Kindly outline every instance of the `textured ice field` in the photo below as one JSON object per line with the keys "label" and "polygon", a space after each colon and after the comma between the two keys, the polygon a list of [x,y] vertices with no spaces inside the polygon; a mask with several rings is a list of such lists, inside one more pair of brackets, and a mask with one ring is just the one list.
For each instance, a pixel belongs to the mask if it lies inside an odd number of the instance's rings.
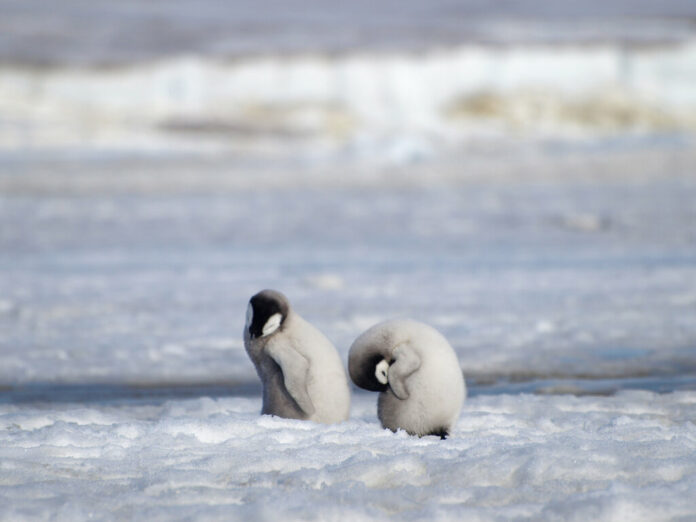
{"label": "textured ice field", "polygon": [[[421,2],[299,2],[262,10],[253,2],[65,1],[49,10],[35,0],[0,1],[0,520],[377,520],[392,517],[407,520],[696,520],[696,127],[694,2],[612,2]],[[284,291],[297,311],[333,340],[344,362],[354,337],[381,319],[408,316],[434,325],[453,343],[471,394],[450,439],[414,438],[380,429],[374,395],[355,393],[351,421],[330,427],[260,416],[260,385],[241,343],[248,297],[266,286]]]}
{"label": "textured ice field", "polygon": [[[696,369],[696,164],[692,149],[661,145],[646,152],[544,153],[536,163],[504,150],[499,161],[476,178],[481,163],[466,159],[452,167],[451,179],[413,167],[373,175],[372,185],[362,185],[359,173],[322,171],[323,176],[302,185],[300,169],[274,172],[255,191],[250,169],[216,171],[202,160],[177,166],[155,159],[122,163],[120,159],[7,162],[9,174],[0,175],[0,271],[0,383],[249,383],[256,379],[242,346],[241,334],[248,297],[265,287],[284,291],[299,312],[333,340],[344,360],[352,340],[367,327],[386,318],[409,316],[432,324],[449,338],[469,379],[570,379],[692,375]],[[190,169],[193,185],[177,186],[181,168]],[[515,166],[507,177],[494,172],[502,164]],[[119,170],[138,173],[144,184],[140,186]]]}
{"label": "textured ice field", "polygon": [[696,490],[696,392],[681,392],[663,395],[633,391],[609,397],[540,396],[526,395],[477,396],[469,400],[451,437],[444,442],[433,436],[420,439],[380,429],[375,416],[375,397],[365,393],[355,397],[351,421],[332,426],[258,416],[259,400],[237,398],[188,400],[156,404],[25,406],[0,404],[0,518],[4,520],[122,520],[380,520],[392,515],[402,520],[625,520],[635,521],[693,520],[696,515],[693,495]]}
{"label": "textured ice field", "polygon": [[[549,149],[529,155],[506,149],[452,164],[352,171],[257,170],[255,177],[229,160],[61,156],[4,156],[0,214],[0,519],[362,520],[397,515],[406,520],[692,520],[696,515],[693,499],[696,489],[696,185],[693,150],[678,143],[639,148]],[[344,361],[351,341],[373,322],[405,315],[431,323],[450,338],[472,391],[451,439],[414,438],[381,430],[376,417],[376,396],[355,393],[351,421],[330,427],[260,416],[259,383],[240,341],[247,298],[263,286],[283,289],[299,312],[333,339]]]}
{"label": "textured ice field", "polygon": [[473,0],[433,0],[426,3],[416,0],[384,0],[378,4],[364,0],[347,3],[336,0],[299,0],[291,3],[275,2],[271,8],[260,9],[253,0],[238,0],[233,3],[222,3],[215,0],[180,0],[175,4],[160,2],[94,0],[88,3],[77,0],[64,0],[48,13],[42,0],[0,0],[0,62],[39,64],[109,64],[148,60],[176,54],[199,54],[225,58],[261,54],[291,53],[312,51],[344,52],[356,49],[422,49],[466,41],[494,43],[593,43],[613,40],[628,43],[656,44],[679,41],[694,34],[693,20],[696,10],[691,0],[662,0],[659,4],[646,0],[586,1],[581,3],[540,0],[514,0],[502,3]]}

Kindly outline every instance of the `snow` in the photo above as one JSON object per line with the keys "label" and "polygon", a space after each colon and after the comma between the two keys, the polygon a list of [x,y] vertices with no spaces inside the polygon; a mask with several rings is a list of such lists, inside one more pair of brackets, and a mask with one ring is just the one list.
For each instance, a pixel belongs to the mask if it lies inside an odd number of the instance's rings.
{"label": "snow", "polygon": [[[48,13],[41,1],[0,0],[0,335],[0,520],[383,520],[695,520],[696,480],[696,44],[692,2],[631,2],[629,18],[621,2],[508,2],[498,5],[405,2],[343,4],[303,0],[304,9],[282,7],[269,14],[247,0],[229,8],[215,1],[160,3],[67,0]],[[381,429],[376,416],[376,395],[354,390],[351,420],[331,426],[260,416],[260,383],[241,343],[247,299],[264,287],[284,291],[297,311],[334,342],[343,362],[355,337],[379,321],[406,316],[430,324],[443,333],[455,349],[470,394],[450,438],[417,438]]]}
{"label": "snow", "polygon": [[120,518],[230,520],[374,520],[396,515],[405,520],[506,520],[652,520],[687,519],[696,515],[691,495],[696,485],[696,391],[661,395],[633,390],[610,397],[507,395],[479,395],[469,399],[451,438],[441,442],[438,437],[415,438],[381,429],[376,418],[376,395],[355,393],[351,421],[329,426],[258,415],[260,399],[227,398],[169,401],[158,404],[129,403],[89,405],[0,405],[0,518],[5,520],[48,519],[60,520]]}
{"label": "snow", "polygon": [[[342,170],[303,168],[293,163],[250,166],[230,158],[129,156],[84,152],[4,155],[0,183],[0,520],[152,519],[241,520],[376,520],[395,515],[406,520],[688,520],[695,517],[696,467],[696,259],[695,242],[696,158],[688,140],[629,141],[496,145],[445,161],[385,170],[357,163]],[[439,328],[455,348],[471,393],[450,439],[419,438],[382,430],[376,418],[376,396],[354,392],[351,420],[331,427],[260,416],[259,382],[242,346],[241,332],[248,298],[265,286],[284,290],[298,311],[334,341],[344,362],[351,342],[368,327],[389,317],[413,317]]]}
{"label": "snow", "polygon": [[[262,189],[235,185],[237,176],[249,184],[249,169],[230,170],[207,186],[205,161],[190,161],[203,179],[194,191],[168,182],[170,161],[133,160],[133,170],[149,172],[142,185],[113,185],[121,160],[21,162],[10,168],[21,175],[0,174],[7,191],[0,195],[0,300],[1,348],[0,382],[10,385],[37,382],[165,383],[248,382],[256,377],[242,345],[241,335],[248,298],[262,288],[277,288],[287,295],[297,310],[335,343],[344,361],[351,342],[372,324],[394,317],[410,317],[433,325],[449,339],[469,377],[604,378],[689,374],[696,368],[696,252],[694,245],[696,155],[671,145],[654,147],[652,157],[637,153],[628,161],[614,151],[577,154],[576,161],[602,176],[588,179],[584,168],[568,169],[570,153],[544,152],[536,163],[503,152],[493,169],[504,163],[516,166],[508,176],[437,177],[426,172],[402,185],[400,180],[419,171],[415,168],[372,179],[373,186],[361,186],[359,170],[341,175],[322,170],[320,183],[291,186],[296,169],[269,174]],[[477,157],[474,153],[441,171],[477,171]],[[674,174],[654,173],[656,166],[674,163]],[[82,169],[92,182],[82,187]],[[540,178],[537,165],[550,172]]]}
{"label": "snow", "polygon": [[[696,517],[692,496],[696,490],[696,352],[693,152],[671,143],[644,149],[540,153],[544,173],[506,153],[499,164],[489,157],[470,156],[471,165],[516,165],[509,174],[419,177],[416,166],[364,184],[359,170],[351,178],[305,179],[294,171],[268,174],[262,191],[214,175],[216,166],[189,159],[202,172],[196,192],[156,177],[169,171],[169,160],[141,157],[127,161],[152,175],[140,185],[108,176],[125,160],[72,158],[24,159],[7,162],[23,176],[1,175],[6,190],[0,198],[0,325],[0,520],[152,519],[243,520],[376,520],[395,515],[406,520],[686,520]],[[300,313],[334,341],[344,362],[351,342],[362,331],[387,317],[412,316],[434,325],[448,337],[458,355],[471,392],[450,439],[418,438],[382,430],[376,417],[376,395],[354,391],[351,420],[331,426],[260,416],[259,384],[240,340],[247,300],[258,289],[270,286],[284,290]],[[654,165],[674,165],[673,173],[654,172]]]}
{"label": "snow", "polygon": [[608,43],[601,45],[521,45],[510,48],[467,44],[421,53],[385,53],[365,51],[336,56],[313,53],[293,56],[265,56],[226,61],[197,56],[175,56],[153,62],[109,68],[31,68],[0,65],[0,149],[92,146],[111,149],[168,150],[186,149],[234,150],[248,153],[259,148],[302,149],[308,157],[318,149],[374,157],[377,149],[397,163],[432,156],[442,145],[457,146],[471,136],[523,131],[547,136],[576,135],[633,130],[652,131],[693,131],[696,127],[696,38],[657,48]]}

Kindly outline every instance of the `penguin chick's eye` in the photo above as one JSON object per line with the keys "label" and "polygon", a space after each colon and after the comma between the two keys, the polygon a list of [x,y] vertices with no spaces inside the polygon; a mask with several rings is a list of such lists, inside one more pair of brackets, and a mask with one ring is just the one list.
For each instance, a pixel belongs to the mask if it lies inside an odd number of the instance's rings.
{"label": "penguin chick's eye", "polygon": [[380,383],[386,385],[388,382],[388,375],[389,363],[384,359],[378,363],[375,368],[375,376]]}
{"label": "penguin chick's eye", "polygon": [[280,327],[282,320],[282,316],[280,313],[276,313],[271,315],[264,325],[262,329],[262,336],[267,336],[274,332]]}
{"label": "penguin chick's eye", "polygon": [[247,308],[246,315],[246,326],[248,329],[251,325],[253,320],[253,307],[251,303],[249,303]]}

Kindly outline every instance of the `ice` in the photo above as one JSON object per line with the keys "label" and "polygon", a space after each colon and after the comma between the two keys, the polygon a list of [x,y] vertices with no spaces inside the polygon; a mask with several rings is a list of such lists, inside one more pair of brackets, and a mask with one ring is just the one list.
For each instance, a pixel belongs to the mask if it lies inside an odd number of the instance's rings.
{"label": "ice", "polygon": [[696,127],[696,39],[660,47],[624,46],[614,42],[590,46],[523,45],[499,48],[468,43],[421,53],[363,51],[337,55],[312,53],[283,56],[248,56],[232,62],[204,56],[169,56],[158,61],[123,65],[112,68],[31,68],[3,65],[0,83],[0,149],[97,148],[115,151],[134,150],[156,153],[187,150],[244,154],[292,154],[307,159],[345,155],[404,165],[434,157],[442,149],[457,148],[472,137],[527,134],[549,136],[583,137],[638,132],[656,133],[693,131]]}
{"label": "ice", "polygon": [[[37,0],[0,0],[0,519],[5,520],[592,520],[693,520],[696,485],[696,41],[693,2],[458,2],[294,2],[263,10],[251,2],[64,1],[48,10]],[[241,342],[247,299],[264,287],[283,290],[299,313],[328,336],[345,362],[349,345],[362,331],[387,318],[408,317],[431,324],[448,338],[458,357],[470,395],[450,438],[417,438],[381,429],[376,414],[376,395],[353,390],[351,420],[332,426],[261,416],[261,385]]]}
{"label": "ice", "polygon": [[157,59],[171,54],[194,53],[228,59],[249,55],[286,54],[318,50],[334,54],[360,49],[383,50],[405,49],[421,51],[434,47],[454,45],[462,40],[500,45],[531,44],[597,43],[611,40],[623,44],[655,45],[681,41],[695,34],[691,20],[696,12],[690,0],[672,0],[656,3],[644,0],[606,2],[591,0],[582,3],[517,0],[502,4],[470,0],[457,2],[434,0],[430,2],[385,0],[377,4],[363,0],[351,2],[303,0],[287,4],[279,1],[269,9],[260,9],[252,0],[238,0],[233,5],[213,0],[182,0],[173,5],[163,2],[122,1],[116,4],[107,0],[96,0],[86,5],[78,0],[65,0],[49,13],[40,0],[1,0],[0,5],[0,61],[36,65],[102,66]]}
{"label": "ice", "polygon": [[[224,157],[219,162],[184,156],[179,162],[157,157],[50,156],[5,160],[12,170],[1,173],[0,232],[0,327],[0,519],[145,519],[378,520],[392,515],[408,520],[664,520],[696,517],[692,499],[696,486],[695,301],[693,149],[676,142],[591,149],[500,145],[492,152],[471,147],[465,157],[373,175],[370,166],[340,171],[265,170],[261,190],[247,171]],[[351,420],[331,426],[260,416],[259,382],[241,343],[247,298],[265,286],[283,289],[299,312],[334,341],[343,360],[356,335],[387,317],[410,316],[432,324],[445,334],[457,352],[471,395],[449,440],[383,431],[376,417],[376,396],[354,391]],[[197,177],[177,176],[195,168]]]}
{"label": "ice", "polygon": [[519,519],[602,519],[663,520],[696,515],[688,492],[696,486],[696,396],[693,391],[660,395],[648,392],[624,392],[612,397],[506,395],[470,397],[451,437],[443,442],[435,437],[416,438],[380,429],[375,414],[375,395],[357,392],[350,421],[330,426],[257,415],[261,399],[200,399],[145,406],[136,404],[84,406],[73,404],[52,407],[0,405],[0,517],[7,519],[144,517],[157,518],[243,519],[307,518],[372,520],[395,514],[407,520],[422,519],[452,520],[464,518],[486,520],[515,517]]}
{"label": "ice", "polygon": [[[0,300],[10,304],[1,309],[0,382],[7,385],[34,383],[170,384],[248,384],[256,378],[241,342],[247,299],[261,288],[278,288],[288,295],[295,307],[335,343],[344,360],[351,342],[370,325],[392,317],[412,317],[440,328],[457,351],[465,375],[476,380],[531,378],[547,380],[550,388],[576,387],[578,378],[608,379],[689,375],[696,366],[694,307],[694,149],[659,144],[649,149],[587,153],[501,150],[496,156],[473,151],[453,164],[432,164],[374,175],[366,186],[360,170],[329,171],[268,170],[262,190],[253,189],[253,177],[238,165],[219,175],[217,164],[193,158],[174,166],[168,159],[129,160],[142,178],[115,177],[122,161],[23,160],[22,175],[0,174],[0,219]],[[177,188],[177,169],[199,168],[194,192],[186,182]],[[659,165],[672,163],[675,172],[664,174]]]}

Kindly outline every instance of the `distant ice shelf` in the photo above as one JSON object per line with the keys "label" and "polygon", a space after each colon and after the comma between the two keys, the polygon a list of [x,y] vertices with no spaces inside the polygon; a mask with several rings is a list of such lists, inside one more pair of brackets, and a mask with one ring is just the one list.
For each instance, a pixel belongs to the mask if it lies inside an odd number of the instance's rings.
{"label": "distant ice shelf", "polygon": [[383,155],[418,155],[433,156],[441,147],[451,146],[471,137],[494,135],[589,136],[621,133],[693,132],[696,127],[696,44],[691,40],[657,47],[629,47],[608,43],[592,45],[518,45],[507,47],[468,44],[419,52],[356,52],[340,55],[309,53],[286,56],[261,56],[230,61],[192,55],[109,68],[87,67],[32,68],[6,65],[0,68],[0,150],[81,147],[148,150],[189,148],[207,150],[271,151],[275,148],[303,151],[305,156],[316,150],[368,151],[381,150]]}

